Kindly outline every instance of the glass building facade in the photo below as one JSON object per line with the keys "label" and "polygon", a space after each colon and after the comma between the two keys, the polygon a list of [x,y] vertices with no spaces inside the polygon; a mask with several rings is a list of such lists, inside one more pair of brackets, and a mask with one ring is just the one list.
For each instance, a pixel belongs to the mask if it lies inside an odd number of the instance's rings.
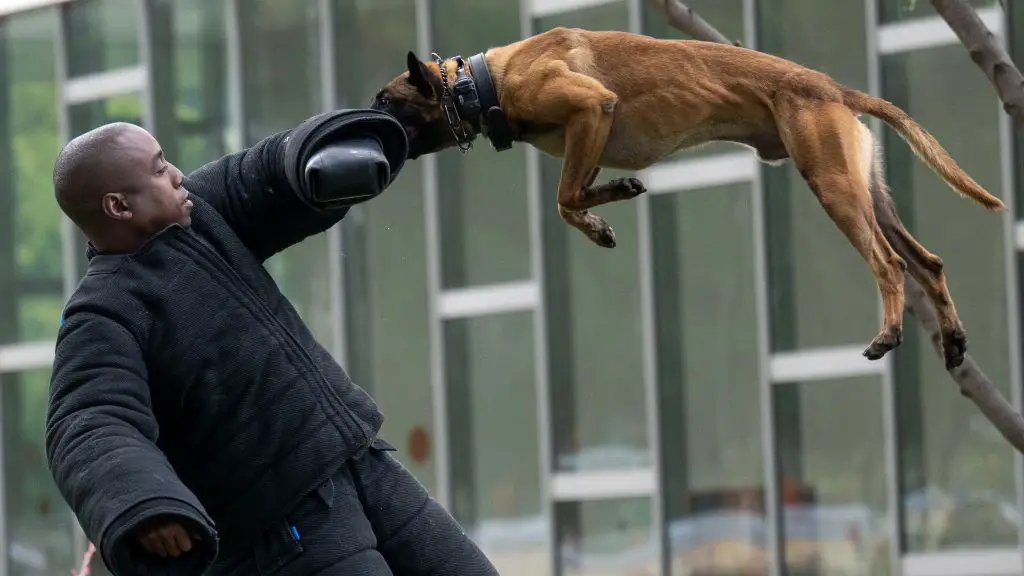
{"label": "glass building facade", "polygon": [[[1007,576],[1024,574],[1024,481],[1020,458],[956,387],[911,316],[902,346],[883,361],[870,363],[860,353],[880,325],[880,302],[869,270],[824,212],[793,167],[762,167],[746,149],[721,144],[680,153],[640,174],[650,194],[597,209],[615,227],[619,243],[615,250],[600,249],[561,222],[554,207],[559,162],[523,145],[497,154],[483,141],[466,157],[454,150],[409,163],[386,194],[352,210],[340,225],[273,258],[267,266],[315,332],[386,413],[383,435],[399,448],[398,457],[467,528],[506,576],[647,575]],[[131,121],[149,128],[185,172],[329,108],[364,106],[383,83],[404,69],[406,50],[464,56],[557,26],[626,30],[682,38],[646,0],[13,0],[0,8],[0,576],[66,574],[85,550],[84,537],[50,480],[43,451],[43,423],[54,338],[62,305],[84,270],[84,243],[53,200],[50,176],[54,157],[66,139],[111,120]],[[1014,132],[987,80],[928,1],[884,0],[692,0],[693,7],[731,38],[829,73],[846,84],[900,104],[937,137],[969,173],[1012,208],[997,216],[957,197],[888,130],[876,122],[896,203],[909,230],[946,262],[950,288],[968,332],[971,354],[1019,410],[1022,401],[1020,275],[1024,267],[1024,136]],[[1024,3],[975,0],[979,13],[1019,63],[1024,63]]]}

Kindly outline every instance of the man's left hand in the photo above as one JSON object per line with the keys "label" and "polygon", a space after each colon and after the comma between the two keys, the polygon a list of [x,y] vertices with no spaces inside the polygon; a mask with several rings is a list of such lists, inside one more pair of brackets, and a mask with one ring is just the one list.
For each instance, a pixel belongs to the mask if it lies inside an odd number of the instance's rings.
{"label": "man's left hand", "polygon": [[192,537],[182,524],[174,520],[164,519],[141,528],[137,538],[139,543],[146,551],[165,558],[169,556],[175,558],[179,557],[192,549]]}

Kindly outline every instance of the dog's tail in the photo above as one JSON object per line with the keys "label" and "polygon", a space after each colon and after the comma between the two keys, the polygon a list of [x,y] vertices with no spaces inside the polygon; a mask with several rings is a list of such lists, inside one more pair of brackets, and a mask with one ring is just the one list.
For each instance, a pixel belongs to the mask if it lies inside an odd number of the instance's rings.
{"label": "dog's tail", "polygon": [[907,113],[888,101],[857,90],[842,87],[844,104],[854,112],[869,114],[880,119],[896,131],[910,147],[917,156],[928,165],[955,190],[962,195],[970,198],[987,208],[995,211],[1004,210],[1005,206],[1001,200],[987,191],[966,173],[953,159],[935,138],[910,117]]}

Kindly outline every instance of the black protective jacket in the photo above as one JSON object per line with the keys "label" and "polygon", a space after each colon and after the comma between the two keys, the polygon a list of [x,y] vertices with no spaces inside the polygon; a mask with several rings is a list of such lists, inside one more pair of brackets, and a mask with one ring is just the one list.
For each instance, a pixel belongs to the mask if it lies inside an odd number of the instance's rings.
{"label": "black protective jacket", "polygon": [[[297,500],[335,472],[345,460],[374,443],[383,418],[373,401],[318,342],[261,264],[266,258],[311,235],[327,230],[344,216],[352,202],[331,203],[331,155],[317,154],[337,144],[357,143],[334,157],[367,158],[361,143],[373,143],[390,164],[378,173],[372,163],[342,178],[347,182],[361,181],[340,196],[365,193],[367,182],[377,177],[379,188],[356,202],[371,197],[391,183],[403,164],[407,148],[404,130],[390,116],[363,110],[327,113],[198,169],[183,181],[194,203],[191,227],[170,226],[132,254],[90,253],[89,269],[67,304],[57,339],[45,433],[48,462],[57,486],[114,574],[200,574],[222,548],[243,543],[268,523],[282,518]],[[192,520],[201,530],[202,544],[181,560],[163,560],[136,547],[133,529],[159,513]]]}

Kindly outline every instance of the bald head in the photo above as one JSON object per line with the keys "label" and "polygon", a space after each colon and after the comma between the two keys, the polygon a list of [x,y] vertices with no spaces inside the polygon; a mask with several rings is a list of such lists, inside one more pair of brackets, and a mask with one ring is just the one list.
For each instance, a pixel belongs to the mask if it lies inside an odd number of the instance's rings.
{"label": "bald head", "polygon": [[60,152],[54,166],[53,181],[55,197],[61,209],[98,248],[102,245],[119,250],[132,250],[157,231],[173,223],[189,224],[187,194],[181,187],[182,174],[164,158],[158,142],[145,129],[130,123],[116,122],[101,126],[75,137]]}
{"label": "bald head", "polygon": [[99,224],[103,215],[102,197],[119,179],[117,175],[125,170],[124,136],[142,128],[128,123],[118,122],[99,127],[75,137],[62,149],[55,163],[53,174],[53,183],[56,199],[63,212],[84,231]]}

